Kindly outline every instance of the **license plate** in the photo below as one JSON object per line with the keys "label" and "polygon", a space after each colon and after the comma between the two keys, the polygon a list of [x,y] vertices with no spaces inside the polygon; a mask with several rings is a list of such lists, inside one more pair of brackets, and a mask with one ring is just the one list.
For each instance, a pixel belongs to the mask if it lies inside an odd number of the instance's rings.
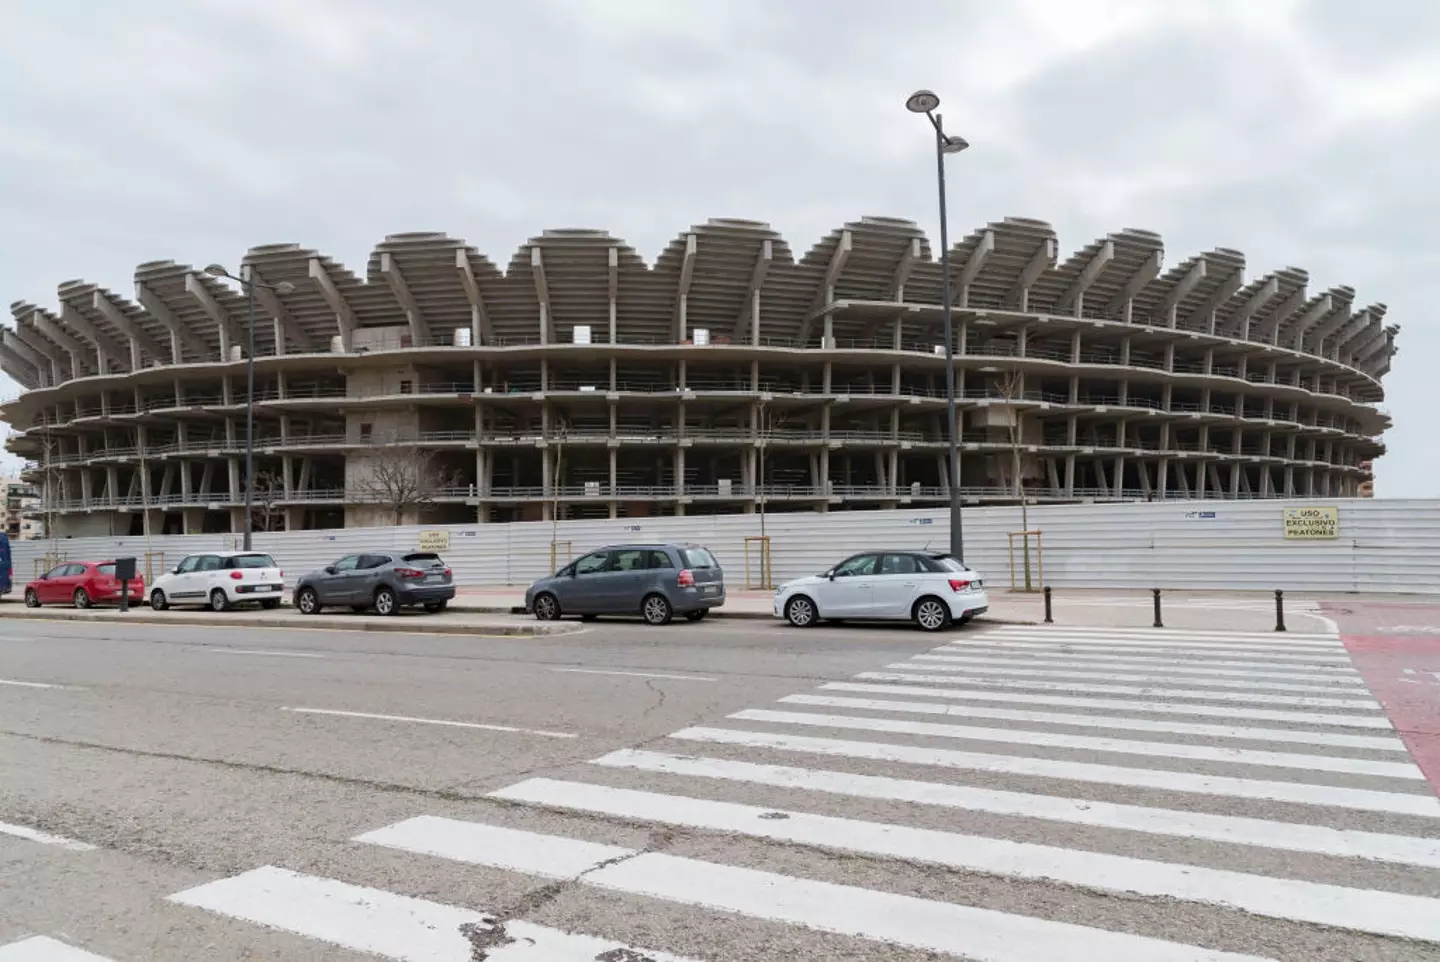
{"label": "license plate", "polygon": [[275,586],[267,585],[263,585],[261,586],[257,586],[256,591],[259,592],[270,592],[278,590]]}
{"label": "license plate", "polygon": [[444,576],[431,574],[432,575],[426,575],[423,580],[428,583],[429,582],[438,582],[442,580]]}
{"label": "license plate", "polygon": [[717,588],[713,586],[705,586],[701,588],[701,593],[704,594],[709,595],[717,593]]}

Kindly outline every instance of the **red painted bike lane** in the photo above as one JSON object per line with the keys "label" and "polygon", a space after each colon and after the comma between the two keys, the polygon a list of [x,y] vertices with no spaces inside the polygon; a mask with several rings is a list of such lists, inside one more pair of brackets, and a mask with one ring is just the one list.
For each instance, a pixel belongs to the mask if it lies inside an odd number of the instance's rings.
{"label": "red painted bike lane", "polygon": [[1323,612],[1336,622],[1350,657],[1373,694],[1379,700],[1399,734],[1436,793],[1440,796],[1440,604],[1347,601],[1322,604]]}

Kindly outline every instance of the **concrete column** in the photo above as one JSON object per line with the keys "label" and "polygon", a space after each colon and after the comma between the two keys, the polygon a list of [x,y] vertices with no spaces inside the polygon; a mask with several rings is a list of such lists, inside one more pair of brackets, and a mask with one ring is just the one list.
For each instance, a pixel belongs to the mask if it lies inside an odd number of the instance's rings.
{"label": "concrete column", "polygon": [[1076,364],[1080,363],[1082,351],[1082,340],[1081,333],[1078,329],[1072,333],[1071,342],[1071,363]]}
{"label": "concrete column", "polygon": [[1168,494],[1168,480],[1169,458],[1161,457],[1158,462],[1156,483],[1157,493],[1157,497],[1162,500],[1166,498]]}
{"label": "concrete column", "polygon": [[227,458],[228,488],[229,500],[237,502],[241,498],[240,475],[240,463],[238,458]]}
{"label": "concrete column", "polygon": [[295,490],[294,481],[294,472],[293,457],[285,454],[282,458],[282,481],[284,494],[288,498],[293,496]]}
{"label": "concrete column", "polygon": [[1232,463],[1230,466],[1230,497],[1233,499],[1238,498],[1241,488],[1241,469],[1239,463]]}
{"label": "concrete column", "polygon": [[674,492],[676,497],[683,497],[685,492],[685,459],[686,449],[682,447],[677,447],[674,454]]}
{"label": "concrete column", "polygon": [[177,464],[182,498],[188,502],[192,493],[191,486],[191,463],[182,459]]}
{"label": "concrete column", "polygon": [[1064,493],[1066,497],[1074,497],[1075,490],[1076,456],[1072,453],[1066,455],[1065,462],[1065,470]]}

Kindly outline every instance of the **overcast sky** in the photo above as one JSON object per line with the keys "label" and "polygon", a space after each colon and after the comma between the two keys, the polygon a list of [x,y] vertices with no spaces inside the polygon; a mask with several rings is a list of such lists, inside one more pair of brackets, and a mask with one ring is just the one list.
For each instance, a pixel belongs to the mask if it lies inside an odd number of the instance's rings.
{"label": "overcast sky", "polygon": [[[1312,292],[1349,283],[1360,305],[1381,300],[1404,329],[1386,393],[1396,425],[1377,470],[1379,496],[1440,496],[1440,450],[1425,427],[1440,333],[1431,316],[1440,269],[1440,4],[1432,0],[985,0],[787,0],[565,0],[498,3],[487,0],[0,0],[0,304],[22,298],[53,307],[56,284],[77,276],[130,295],[135,264],[154,259],[235,264],[250,245],[294,241],[334,255],[362,275],[369,250],[387,233],[434,229],[466,238],[502,265],[519,244],[546,227],[604,227],[651,259],[688,225],[723,216],[769,221],[799,253],[840,223],[868,214],[913,218],[935,236],[933,161],[925,123],[902,106],[912,88],[931,87],[942,97],[946,123],[974,146],[951,161],[951,236],[1007,214],[1045,219],[1059,231],[1062,258],[1099,235],[1130,226],[1162,233],[1168,266],[1217,245],[1246,251],[1251,276],[1290,264],[1310,270]],[[18,390],[0,375],[0,398]]]}

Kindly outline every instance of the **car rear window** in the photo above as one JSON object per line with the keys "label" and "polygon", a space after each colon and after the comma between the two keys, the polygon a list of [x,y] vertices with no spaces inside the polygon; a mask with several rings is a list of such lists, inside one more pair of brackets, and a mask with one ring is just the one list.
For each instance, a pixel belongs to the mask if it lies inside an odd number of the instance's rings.
{"label": "car rear window", "polygon": [[708,550],[702,547],[681,548],[679,552],[684,565],[688,568],[718,568],[719,566],[714,557]]}
{"label": "car rear window", "polygon": [[109,577],[114,577],[116,572],[115,564],[103,564],[97,566],[97,573],[102,576]]}
{"label": "car rear window", "polygon": [[421,564],[431,567],[444,567],[444,563],[441,556],[433,552],[418,552],[405,555],[402,560],[407,563],[416,564]]}
{"label": "car rear window", "polygon": [[250,554],[248,555],[238,555],[231,558],[227,567],[248,569],[271,568],[276,567],[273,558],[267,554]]}
{"label": "car rear window", "polygon": [[933,570],[955,572],[967,572],[972,570],[956,559],[951,557],[939,557],[928,559],[937,567]]}

